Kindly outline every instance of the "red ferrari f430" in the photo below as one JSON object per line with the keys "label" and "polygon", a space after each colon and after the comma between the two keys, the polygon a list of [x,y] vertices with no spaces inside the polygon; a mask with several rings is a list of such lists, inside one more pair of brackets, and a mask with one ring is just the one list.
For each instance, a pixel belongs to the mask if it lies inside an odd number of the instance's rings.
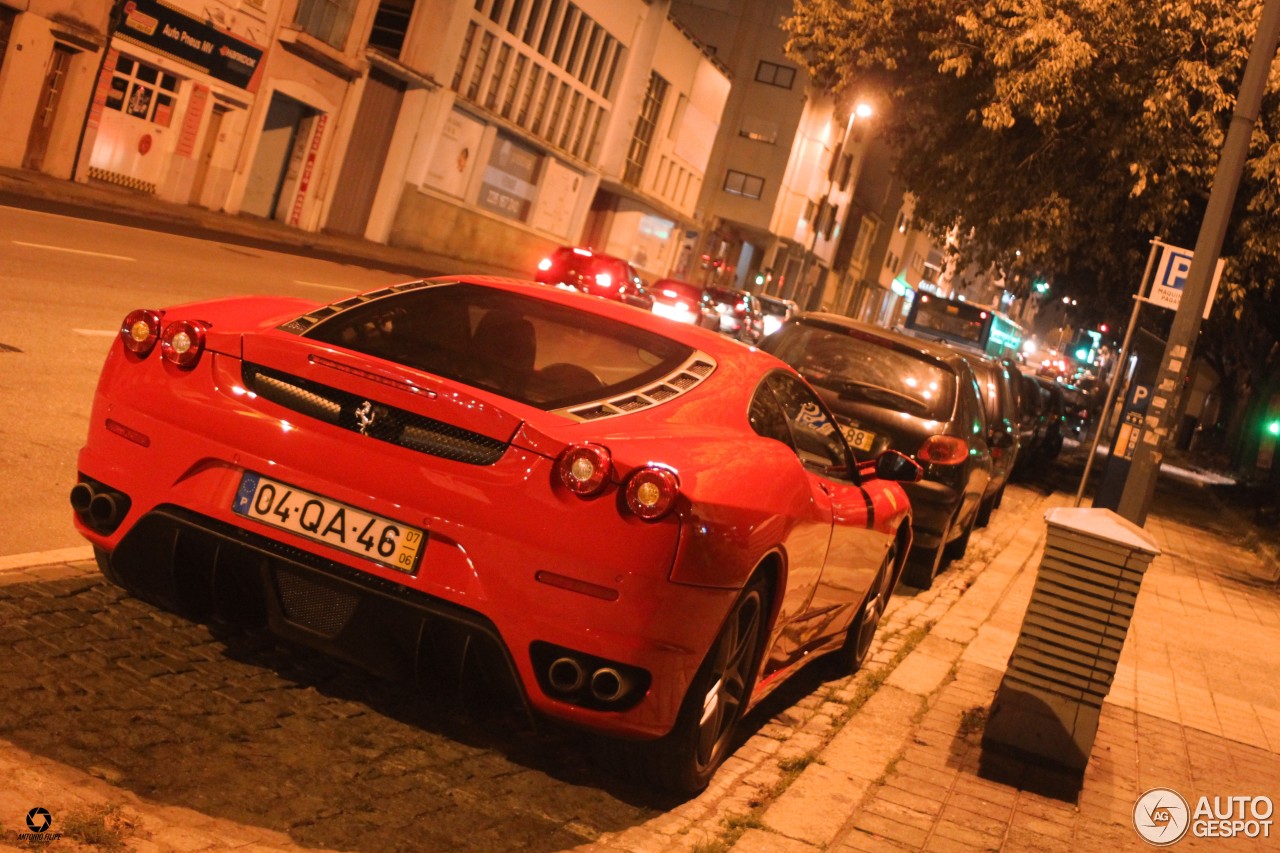
{"label": "red ferrari f430", "polygon": [[218,619],[265,629],[395,678],[437,674],[508,679],[531,712],[636,743],[628,750],[652,784],[689,795],[704,787],[728,752],[741,716],[806,661],[830,651],[851,668],[861,664],[910,546],[910,508],[900,482],[920,477],[919,465],[898,453],[857,460],[824,403],[795,371],[775,358],[724,337],[617,303],[527,282],[465,277],[406,282],[325,305],[278,297],[238,298],[129,312],[102,370],[71,501],[78,530],[93,544],[104,575],[133,594],[197,620]]}

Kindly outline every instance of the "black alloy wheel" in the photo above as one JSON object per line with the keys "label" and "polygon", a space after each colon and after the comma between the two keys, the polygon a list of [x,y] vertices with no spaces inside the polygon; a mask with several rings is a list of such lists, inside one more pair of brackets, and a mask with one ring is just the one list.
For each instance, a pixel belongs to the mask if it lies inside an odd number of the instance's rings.
{"label": "black alloy wheel", "polygon": [[854,673],[861,669],[869,655],[875,635],[888,603],[892,590],[888,588],[888,579],[892,578],[895,566],[896,550],[896,546],[889,550],[884,562],[867,594],[860,611],[847,633],[844,644],[837,654],[842,671]]}
{"label": "black alloy wheel", "polygon": [[733,746],[734,735],[753,689],[760,658],[767,608],[766,583],[757,575],[745,588],[737,600],[688,690],[675,726],[668,735],[651,744],[637,744],[633,753],[641,771],[657,786],[683,796],[692,796],[704,789]]}

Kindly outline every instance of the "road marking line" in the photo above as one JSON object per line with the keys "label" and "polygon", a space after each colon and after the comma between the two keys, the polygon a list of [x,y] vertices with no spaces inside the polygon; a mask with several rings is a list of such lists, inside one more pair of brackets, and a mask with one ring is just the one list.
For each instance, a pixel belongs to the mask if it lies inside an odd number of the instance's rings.
{"label": "road marking line", "polygon": [[100,330],[73,328],[72,332],[78,335],[94,337],[113,337],[119,334],[119,330]]}
{"label": "road marking line", "polygon": [[76,254],[131,262],[135,262],[136,258],[118,255],[51,245],[26,242],[17,240],[13,240],[13,244],[27,247],[59,251]]}
{"label": "road marking line", "polygon": [[301,285],[348,292],[356,292],[359,288],[352,286],[340,286],[300,280],[294,280],[293,283]]}
{"label": "road marking line", "polygon": [[0,573],[53,564],[79,561],[93,559],[93,548],[89,546],[74,547],[0,557]]}

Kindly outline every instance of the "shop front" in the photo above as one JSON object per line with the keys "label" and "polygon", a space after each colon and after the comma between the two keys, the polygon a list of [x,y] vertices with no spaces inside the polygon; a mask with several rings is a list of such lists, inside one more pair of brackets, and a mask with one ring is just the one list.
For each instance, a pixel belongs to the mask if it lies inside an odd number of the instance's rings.
{"label": "shop front", "polygon": [[127,0],[102,65],[88,119],[82,156],[88,161],[80,172],[89,178],[153,194],[171,201],[219,206],[244,134],[245,112],[251,104],[261,76],[263,49],[223,28],[210,24],[172,5],[151,0]]}

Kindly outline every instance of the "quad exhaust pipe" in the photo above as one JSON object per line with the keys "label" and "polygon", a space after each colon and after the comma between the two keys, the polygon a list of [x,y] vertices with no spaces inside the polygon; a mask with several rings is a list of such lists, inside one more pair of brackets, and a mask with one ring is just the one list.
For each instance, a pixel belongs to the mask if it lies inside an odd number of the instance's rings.
{"label": "quad exhaust pipe", "polygon": [[593,698],[601,703],[612,703],[623,699],[632,688],[632,681],[614,666],[600,666],[589,674],[578,659],[568,656],[561,656],[552,661],[547,670],[547,681],[556,692],[565,695],[575,694],[586,687]]}
{"label": "quad exhaust pipe", "polygon": [[86,524],[98,531],[107,532],[114,530],[123,519],[128,510],[130,503],[128,496],[109,488],[82,481],[77,483],[72,487],[69,497],[72,508]]}
{"label": "quad exhaust pipe", "polygon": [[592,696],[600,702],[614,702],[624,697],[630,689],[630,682],[624,675],[615,668],[606,666],[598,669],[591,675],[590,688]]}
{"label": "quad exhaust pipe", "polygon": [[557,691],[565,694],[574,693],[581,689],[585,681],[585,673],[581,665],[576,659],[567,656],[558,658],[552,662],[547,671],[548,682]]}

